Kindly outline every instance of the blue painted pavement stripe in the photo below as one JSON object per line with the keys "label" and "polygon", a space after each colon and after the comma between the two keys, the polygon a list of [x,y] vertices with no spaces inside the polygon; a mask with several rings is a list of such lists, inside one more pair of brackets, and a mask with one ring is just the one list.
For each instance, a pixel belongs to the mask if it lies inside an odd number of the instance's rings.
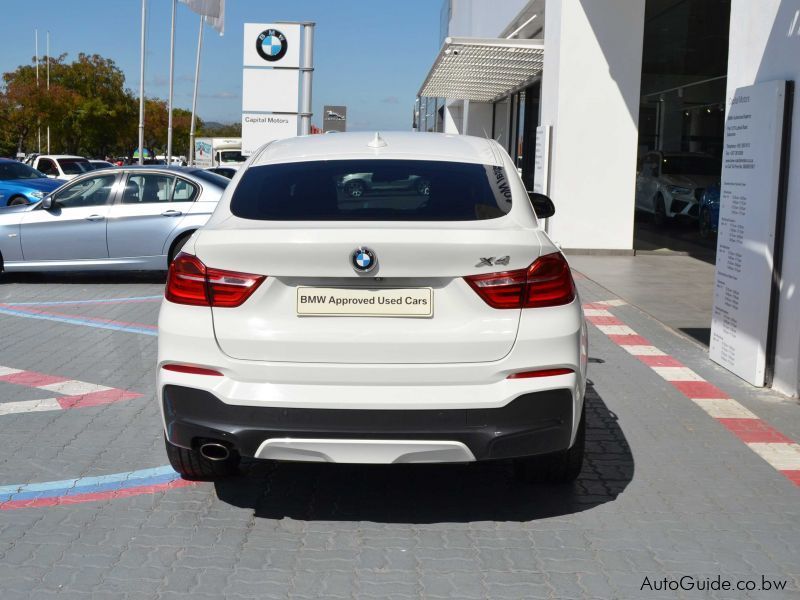
{"label": "blue painted pavement stripe", "polygon": [[133,326],[116,324],[112,323],[98,322],[90,319],[86,319],[78,317],[68,317],[52,315],[31,313],[20,310],[0,307],[0,314],[5,314],[20,317],[61,322],[76,325],[134,333],[145,335],[156,336],[157,331]]}
{"label": "blue painted pavement stripe", "polygon": [[58,490],[64,493],[71,489],[130,481],[137,485],[147,485],[143,480],[165,476],[177,477],[177,473],[169,465],[165,466],[99,476],[37,483],[19,484],[0,486],[0,501],[8,500],[6,496],[32,492],[42,492]]}
{"label": "blue painted pavement stripe", "polygon": [[152,296],[143,296],[119,298],[85,300],[63,301],[33,302],[2,302],[8,306],[46,306],[69,305],[87,304],[120,303],[148,300],[159,300],[163,298],[163,295],[156,295]]}
{"label": "blue painted pavement stripe", "polygon": [[82,485],[67,489],[57,489],[42,491],[26,491],[4,496],[0,495],[0,502],[11,500],[15,501],[22,500],[30,500],[44,498],[72,496],[89,493],[98,493],[108,491],[116,491],[134,487],[154,485],[171,482],[180,477],[177,473],[172,473],[159,476],[140,479],[132,479],[121,481],[90,485]]}

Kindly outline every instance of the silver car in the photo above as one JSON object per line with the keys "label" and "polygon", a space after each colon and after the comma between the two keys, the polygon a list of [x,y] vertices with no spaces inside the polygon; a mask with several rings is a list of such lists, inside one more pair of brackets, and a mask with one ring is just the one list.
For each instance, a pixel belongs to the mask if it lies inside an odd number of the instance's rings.
{"label": "silver car", "polygon": [[75,178],[37,203],[0,209],[0,271],[93,270],[104,269],[127,270],[164,270],[194,231],[205,224],[214,210],[229,180],[196,168],[132,166],[123,168],[97,170]]}

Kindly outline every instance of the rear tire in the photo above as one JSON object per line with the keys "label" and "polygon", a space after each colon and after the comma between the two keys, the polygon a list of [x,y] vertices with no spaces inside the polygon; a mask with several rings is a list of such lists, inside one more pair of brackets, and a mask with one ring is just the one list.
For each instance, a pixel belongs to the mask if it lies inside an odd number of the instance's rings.
{"label": "rear tire", "polygon": [[585,446],[585,402],[584,406],[573,446],[569,449],[549,454],[519,458],[514,460],[514,471],[516,479],[524,483],[538,483],[567,484],[573,482],[580,474],[583,462]]}
{"label": "rear tire", "polygon": [[708,239],[712,236],[710,210],[705,207],[701,209],[699,217],[699,233],[701,238]]}
{"label": "rear tire", "polygon": [[184,479],[193,480],[210,480],[222,478],[233,475],[237,472],[240,458],[237,454],[232,454],[229,458],[219,461],[211,461],[202,456],[198,450],[185,448],[171,444],[165,437],[166,452],[171,465]]}
{"label": "rear tire", "polygon": [[357,180],[353,180],[345,184],[344,189],[345,193],[351,198],[359,198],[363,196],[366,190],[363,182]]}
{"label": "rear tire", "polygon": [[666,213],[665,202],[663,197],[660,193],[656,198],[654,207],[653,220],[654,225],[658,227],[664,227],[668,226],[671,220]]}
{"label": "rear tire", "polygon": [[30,202],[23,196],[14,196],[8,201],[7,206],[25,205]]}

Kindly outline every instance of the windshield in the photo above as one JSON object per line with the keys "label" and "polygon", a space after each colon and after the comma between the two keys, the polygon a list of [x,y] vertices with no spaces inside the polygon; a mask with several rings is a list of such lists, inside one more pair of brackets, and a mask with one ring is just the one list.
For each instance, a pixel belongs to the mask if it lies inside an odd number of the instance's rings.
{"label": "windshield", "polygon": [[47,178],[44,174],[28,165],[21,163],[11,161],[13,162],[4,162],[0,163],[0,180],[11,180],[30,179]]}
{"label": "windshield", "polygon": [[339,221],[467,221],[491,219],[503,216],[511,210],[511,193],[504,169],[498,166],[438,161],[365,159],[301,162],[251,167],[243,175],[231,199],[231,212],[242,218],[262,220]]}
{"label": "windshield", "polygon": [[87,159],[58,159],[58,161],[64,174],[75,175],[91,171],[95,169]]}
{"label": "windshield", "polygon": [[234,151],[220,151],[220,162],[225,163],[231,162],[236,163],[244,162],[245,160],[240,150]]}
{"label": "windshield", "polygon": [[698,156],[664,155],[662,163],[662,174],[689,175],[714,175],[719,176],[721,172],[721,161],[712,157]]}

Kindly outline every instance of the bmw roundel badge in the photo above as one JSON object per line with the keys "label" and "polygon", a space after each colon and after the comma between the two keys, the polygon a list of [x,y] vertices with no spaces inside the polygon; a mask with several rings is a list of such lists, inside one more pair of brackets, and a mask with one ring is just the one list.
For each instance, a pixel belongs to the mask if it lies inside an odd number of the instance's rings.
{"label": "bmw roundel badge", "polygon": [[364,273],[372,271],[377,265],[377,259],[375,253],[370,249],[364,246],[361,246],[353,251],[351,255],[351,264],[356,271]]}
{"label": "bmw roundel badge", "polygon": [[259,55],[266,61],[273,62],[280,60],[286,54],[288,47],[288,43],[285,35],[277,29],[267,29],[260,33],[256,41],[256,49]]}

